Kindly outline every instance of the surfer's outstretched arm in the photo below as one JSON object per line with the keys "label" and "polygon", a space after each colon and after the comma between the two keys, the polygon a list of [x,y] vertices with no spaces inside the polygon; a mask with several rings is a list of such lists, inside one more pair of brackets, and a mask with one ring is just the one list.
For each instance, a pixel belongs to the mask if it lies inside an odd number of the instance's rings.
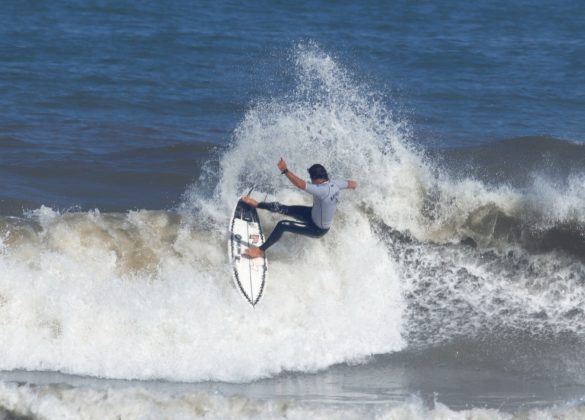
{"label": "surfer's outstretched arm", "polygon": [[352,180],[347,180],[347,188],[356,190],[358,185],[356,181]]}
{"label": "surfer's outstretched arm", "polygon": [[305,190],[306,188],[306,182],[302,179],[297,176],[293,173],[287,168],[287,164],[281,157],[277,165],[278,167],[284,175],[288,178],[290,182],[298,188]]}

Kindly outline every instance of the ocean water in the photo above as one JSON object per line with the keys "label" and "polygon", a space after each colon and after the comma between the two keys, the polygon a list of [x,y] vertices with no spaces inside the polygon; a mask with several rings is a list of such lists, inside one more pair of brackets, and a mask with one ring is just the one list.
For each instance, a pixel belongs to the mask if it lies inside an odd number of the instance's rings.
{"label": "ocean water", "polygon": [[[580,26],[585,7],[578,2],[343,2],[323,1],[194,2],[26,1],[4,3],[0,16],[0,338],[0,418],[70,419],[251,418],[509,419],[585,418],[585,47]],[[323,163],[334,177],[358,180],[359,189],[344,192],[332,230],[320,240],[288,235],[269,251],[269,278],[263,299],[253,310],[233,287],[226,251],[226,228],[235,199],[255,184],[254,197],[307,205],[310,199],[280,176],[275,164],[281,156],[299,176],[314,162]],[[280,218],[261,212],[264,229],[270,231]]]}

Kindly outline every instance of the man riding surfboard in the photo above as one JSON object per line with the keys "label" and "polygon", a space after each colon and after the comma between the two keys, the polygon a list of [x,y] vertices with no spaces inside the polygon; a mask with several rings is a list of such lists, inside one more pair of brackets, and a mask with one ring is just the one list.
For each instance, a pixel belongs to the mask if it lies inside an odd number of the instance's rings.
{"label": "man riding surfboard", "polygon": [[313,206],[289,206],[274,202],[258,202],[249,196],[242,197],[243,201],[253,207],[279,213],[296,219],[296,221],[288,220],[280,221],[266,241],[259,247],[252,247],[245,250],[243,254],[251,258],[261,257],[266,250],[279,240],[284,232],[290,232],[315,238],[323,237],[329,230],[332,224],[339,199],[340,191],[344,189],[357,189],[357,182],[352,180],[330,180],[326,170],[321,164],[314,164],[308,170],[312,183],[307,183],[288,169],[285,161],[281,158],[277,165],[283,175],[287,177],[291,183],[300,189],[313,195]]}

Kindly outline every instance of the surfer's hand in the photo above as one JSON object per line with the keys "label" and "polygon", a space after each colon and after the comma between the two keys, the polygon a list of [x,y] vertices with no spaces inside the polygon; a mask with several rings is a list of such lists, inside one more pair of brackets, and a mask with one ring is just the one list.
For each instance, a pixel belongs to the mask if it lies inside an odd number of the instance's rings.
{"label": "surfer's hand", "polygon": [[280,159],[277,165],[279,169],[281,172],[287,169],[287,165],[283,158],[280,158]]}

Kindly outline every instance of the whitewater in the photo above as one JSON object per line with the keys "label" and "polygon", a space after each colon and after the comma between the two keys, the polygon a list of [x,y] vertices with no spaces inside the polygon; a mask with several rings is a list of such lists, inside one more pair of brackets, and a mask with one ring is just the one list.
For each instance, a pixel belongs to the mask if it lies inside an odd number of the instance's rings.
{"label": "whitewater", "polygon": [[[132,211],[125,214],[102,214],[98,210],[85,213],[62,213],[43,207],[23,219],[3,220],[1,300],[1,369],[49,370],[111,378],[138,379],[167,379],[187,381],[216,380],[244,381],[273,375],[285,370],[301,371],[322,369],[330,365],[400,349],[404,344],[401,335],[402,300],[396,270],[381,240],[373,232],[364,211],[359,210],[362,193],[356,197],[347,197],[340,211],[336,229],[326,241],[304,241],[287,237],[271,256],[270,278],[264,302],[252,312],[233,289],[226,260],[225,243],[229,211],[240,193],[252,183],[265,184],[265,190],[284,190],[275,198],[289,202],[302,202],[302,195],[285,188],[274,174],[274,156],[281,154],[299,166],[307,165],[313,155],[329,150],[323,159],[333,158],[330,170],[342,177],[359,167],[340,151],[365,124],[356,113],[356,126],[331,150],[331,138],[341,129],[331,120],[330,131],[318,133],[318,128],[331,112],[323,103],[312,121],[303,120],[309,115],[279,113],[259,116],[266,104],[252,110],[234,135],[234,147],[221,159],[221,181],[210,199],[198,197],[194,186],[184,206],[176,212]],[[309,54],[307,76],[320,69],[333,80],[330,60],[321,61]],[[366,146],[380,160],[382,153],[374,144]],[[286,125],[298,126],[277,138],[277,133]],[[376,267],[368,276],[362,277],[363,267]],[[267,125],[263,118],[278,118],[278,123]],[[293,138],[299,147],[286,147]],[[338,112],[352,113],[342,104]],[[304,130],[304,139],[297,136]]]}
{"label": "whitewater", "polygon": [[[187,394],[142,387],[136,380],[199,383],[207,381],[241,383],[285,375],[321,372],[338,365],[364,366],[380,355],[404,354],[472,364],[479,363],[577,385],[585,380],[580,348],[584,343],[585,265],[574,245],[585,243],[585,180],[583,172],[574,172],[561,179],[534,171],[522,185],[490,182],[451,171],[412,141],[412,131],[403,111],[391,109],[387,102],[315,45],[300,44],[289,58],[296,75],[295,86],[283,95],[258,99],[249,106],[226,148],[218,148],[197,181],[188,187],[179,206],[166,210],[134,210],[123,213],[57,210],[44,206],[17,217],[0,217],[0,371],[56,372],[94,378],[129,380],[132,386],[107,390],[91,381],[70,389],[17,386],[8,381],[0,389],[0,400],[7,409],[20,411],[48,398],[64,410],[98,399],[136,404],[145,413],[160,400],[173,400],[166,416],[200,413],[203,405],[216,416],[275,417],[332,416],[328,408],[293,403],[288,409],[273,401],[240,400],[203,391]],[[334,178],[358,180],[360,188],[354,192],[344,192],[332,230],[320,241],[286,234],[269,252],[269,271],[264,298],[253,310],[234,289],[227,262],[226,231],[231,209],[237,198],[255,184],[254,198],[309,205],[310,197],[290,186],[275,167],[280,156],[300,175],[313,163],[323,163]],[[448,418],[456,413],[438,403],[433,411],[415,398],[399,406],[348,408],[347,417],[374,416],[381,418]],[[270,233],[279,216],[261,213],[264,230]],[[500,411],[476,409],[473,416],[510,418]],[[574,403],[569,410],[582,410]]]}

